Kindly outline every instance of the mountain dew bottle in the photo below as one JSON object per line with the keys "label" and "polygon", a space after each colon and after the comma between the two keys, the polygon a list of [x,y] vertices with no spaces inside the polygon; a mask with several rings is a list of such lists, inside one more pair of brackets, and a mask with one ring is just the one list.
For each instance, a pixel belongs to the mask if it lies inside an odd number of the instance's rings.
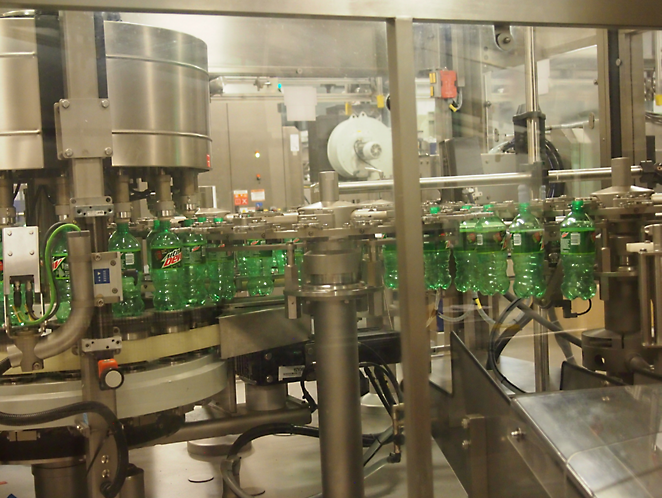
{"label": "mountain dew bottle", "polygon": [[153,301],[155,310],[162,311],[182,310],[185,306],[181,288],[182,256],[182,243],[178,236],[171,231],[171,224],[169,220],[162,220],[161,225],[161,230],[152,240],[149,248],[151,255],[151,266],[150,271],[154,285]]}
{"label": "mountain dew bottle", "polygon": [[109,251],[119,251],[121,258],[123,302],[112,304],[112,312],[114,317],[132,317],[139,316],[143,313],[145,306],[141,294],[141,286],[143,269],[142,265],[141,250],[141,244],[129,231],[129,222],[117,222],[117,229],[111,236],[108,243]]}
{"label": "mountain dew bottle", "polygon": [[[250,296],[266,296],[271,294],[274,289],[274,282],[272,276],[273,255],[271,250],[248,250],[246,251],[239,251],[237,255],[237,266],[240,276],[247,277],[247,288]],[[252,240],[247,242],[248,245],[254,246],[263,244],[262,240]]]}
{"label": "mountain dew bottle", "polygon": [[191,228],[193,224],[193,220],[185,220],[184,224],[190,231],[183,233],[180,239],[182,243],[182,289],[184,293],[184,300],[187,306],[191,307],[204,306],[207,302],[208,296],[205,284],[206,278],[206,241],[202,234],[194,232]]}
{"label": "mountain dew bottle", "polygon": [[563,265],[564,275],[561,289],[564,297],[571,300],[576,298],[589,299],[596,295],[596,285],[594,275],[595,251],[595,227],[593,222],[585,211],[583,201],[576,200],[572,202],[570,214],[564,219],[560,226],[561,238],[561,260]]}
{"label": "mountain dew bottle", "polygon": [[51,253],[51,261],[52,269],[58,296],[58,308],[55,316],[59,323],[63,323],[68,319],[71,312],[71,306],[72,292],[68,256],[68,247],[66,233],[63,232],[59,234]]}
{"label": "mountain dew bottle", "polygon": [[[456,288],[459,292],[467,292],[473,290],[475,286],[476,252],[476,235],[475,230],[476,222],[475,218],[471,217],[462,221],[459,226],[459,238],[457,246],[453,248],[453,252],[456,266],[455,284]],[[470,215],[471,205],[466,205],[461,208],[461,214]]]}
{"label": "mountain dew bottle", "polygon": [[507,236],[506,227],[502,220],[493,212],[493,206],[489,204],[485,206],[484,211],[487,215],[478,221],[475,228],[476,236],[476,257],[477,267],[476,290],[485,295],[503,294],[509,290],[510,284],[507,274]]}
{"label": "mountain dew bottle", "polygon": [[534,297],[539,298],[545,294],[546,286],[544,275],[544,247],[543,240],[544,230],[536,217],[531,214],[528,203],[520,203],[519,208],[519,213],[510,226],[510,250],[514,268],[515,278],[513,289],[516,296],[520,298]]}

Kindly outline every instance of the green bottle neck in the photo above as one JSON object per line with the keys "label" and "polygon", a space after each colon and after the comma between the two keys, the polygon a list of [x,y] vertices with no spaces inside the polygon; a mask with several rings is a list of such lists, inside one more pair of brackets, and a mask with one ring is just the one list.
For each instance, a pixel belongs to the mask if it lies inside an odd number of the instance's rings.
{"label": "green bottle neck", "polygon": [[164,220],[160,222],[160,227],[158,228],[162,231],[169,231],[171,227],[171,222],[166,220]]}
{"label": "green bottle neck", "polygon": [[117,224],[117,232],[121,234],[126,234],[130,233],[129,228],[129,224],[127,223],[122,222]]}

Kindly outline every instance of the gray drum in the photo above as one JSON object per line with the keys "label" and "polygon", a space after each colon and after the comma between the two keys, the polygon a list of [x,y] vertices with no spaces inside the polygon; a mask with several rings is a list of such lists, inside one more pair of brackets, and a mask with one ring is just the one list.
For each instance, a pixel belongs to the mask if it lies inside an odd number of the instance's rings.
{"label": "gray drum", "polygon": [[113,167],[168,167],[205,169],[209,167],[210,140],[209,133],[209,78],[207,70],[207,46],[202,40],[180,32],[125,22],[105,21],[105,35],[108,93],[111,104],[113,136]]}

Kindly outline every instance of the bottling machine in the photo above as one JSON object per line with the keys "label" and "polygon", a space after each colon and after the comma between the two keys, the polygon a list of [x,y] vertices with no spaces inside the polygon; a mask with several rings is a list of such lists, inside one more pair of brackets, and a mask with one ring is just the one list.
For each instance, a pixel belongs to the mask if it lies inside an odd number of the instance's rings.
{"label": "bottling machine", "polygon": [[[238,436],[221,465],[224,498],[252,496],[241,487],[239,451],[253,440],[276,433],[319,437],[324,498],[363,498],[365,477],[406,456],[409,497],[432,498],[431,444],[437,442],[469,497],[658,496],[662,474],[659,459],[662,301],[662,202],[654,190],[662,180],[662,166],[654,147],[659,117],[662,39],[647,47],[640,32],[662,27],[662,16],[653,0],[562,2],[551,11],[536,0],[432,3],[287,2],[267,7],[255,2],[159,2],[15,0],[0,18],[0,225],[2,229],[3,351],[0,355],[0,464],[31,465],[37,498],[143,498],[148,475],[131,463],[131,449],[229,435]],[[137,12],[183,12],[241,16],[244,28],[259,17],[351,23],[369,49],[369,79],[346,50],[342,78],[324,76],[325,67],[309,60],[294,68],[285,58],[266,70],[247,57],[216,58],[212,69],[207,42],[182,30],[141,23]],[[451,255],[462,247],[462,225],[488,216],[477,211],[485,199],[493,200],[490,214],[509,225],[523,202],[542,225],[546,292],[527,301],[509,292],[487,296],[451,285],[457,273]],[[556,316],[558,308],[568,320],[581,315],[577,302],[563,298],[562,221],[578,198],[595,226],[594,276],[604,308],[604,327],[567,331]],[[326,142],[320,118],[317,131],[269,110],[269,140],[232,136],[231,126],[242,118],[231,102],[262,98],[293,106],[277,79],[279,70],[285,87],[313,78],[328,117]],[[578,121],[549,124],[540,95],[571,95],[550,85],[549,58],[585,50],[596,57],[597,78],[574,59],[557,61],[564,85],[572,74],[583,82],[579,100],[599,96],[599,109],[586,109]],[[503,348],[529,323],[533,324],[535,393],[526,393],[504,368]],[[377,392],[393,424],[380,434],[362,434],[361,394]],[[534,26],[599,27],[555,46],[541,62]],[[235,204],[213,212],[201,205],[200,185],[218,163],[230,173],[214,186]],[[141,247],[130,254],[109,247],[110,232],[122,224]],[[263,175],[287,182],[282,206],[270,206]],[[320,132],[309,140],[311,184],[304,195],[301,132]],[[225,86],[238,74],[254,76],[255,93],[234,95]],[[549,357],[551,336],[565,355],[558,384]],[[182,279],[194,277],[201,293],[214,286],[222,291],[192,301]],[[154,246],[151,236],[165,231],[193,245]],[[166,306],[154,297],[166,287],[189,304]],[[417,120],[417,85],[430,101],[428,119]],[[329,26],[328,46],[351,43],[346,31]],[[115,312],[131,298],[146,304],[135,313]],[[245,381],[246,403],[237,403],[237,377]],[[432,138],[419,135],[427,120],[435,124]],[[303,400],[289,394],[291,383],[301,383]],[[522,91],[513,97],[507,84],[518,77]],[[576,118],[568,109],[554,110],[554,119]],[[434,32],[440,18],[472,26],[449,25]],[[513,123],[513,135],[501,129],[506,114]],[[307,391],[305,381],[316,381],[316,396]],[[505,320],[515,309],[522,313],[513,324]],[[391,367],[402,362],[401,380]],[[309,425],[316,410],[320,427]]]}

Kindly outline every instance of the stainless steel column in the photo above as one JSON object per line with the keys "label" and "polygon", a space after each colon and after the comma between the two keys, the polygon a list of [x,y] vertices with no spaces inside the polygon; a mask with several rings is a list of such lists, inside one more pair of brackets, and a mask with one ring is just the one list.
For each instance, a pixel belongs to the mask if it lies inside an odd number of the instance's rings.
{"label": "stainless steel column", "polygon": [[319,418],[323,487],[324,498],[360,498],[364,497],[362,462],[362,434],[360,404],[360,391],[358,369],[358,345],[356,315],[356,302],[352,300],[326,300],[315,303],[313,312],[315,332],[317,385],[319,398]]}
{"label": "stainless steel column", "polygon": [[413,23],[411,19],[395,18],[387,21],[387,33],[392,131],[393,141],[394,185],[397,237],[402,352],[405,389],[408,493],[409,498],[433,498],[431,451],[431,430],[429,377],[430,347],[426,326],[427,315],[424,282],[422,226],[420,220],[420,209],[421,197],[418,173],[412,174],[411,165],[418,165],[418,151],[414,54]]}
{"label": "stainless steel column", "polygon": [[32,473],[34,477],[35,489],[35,494],[36,498],[87,498],[87,492],[85,482],[85,461],[75,458],[43,464],[34,464],[32,467]]}
{"label": "stainless steel column", "polygon": [[[549,390],[550,384],[549,355],[549,333],[546,327],[543,326],[534,320],[533,325],[534,355],[535,377],[535,388],[536,392],[543,392]],[[544,309],[536,307],[538,313],[546,318]]]}
{"label": "stainless steel column", "polygon": [[[525,79],[526,109],[527,113],[535,112],[539,111],[538,81],[537,74],[537,62],[535,52],[535,27],[526,27],[525,52]],[[527,121],[527,128],[528,150],[529,164],[532,165],[541,161],[540,138],[540,122],[537,116],[530,116]]]}

